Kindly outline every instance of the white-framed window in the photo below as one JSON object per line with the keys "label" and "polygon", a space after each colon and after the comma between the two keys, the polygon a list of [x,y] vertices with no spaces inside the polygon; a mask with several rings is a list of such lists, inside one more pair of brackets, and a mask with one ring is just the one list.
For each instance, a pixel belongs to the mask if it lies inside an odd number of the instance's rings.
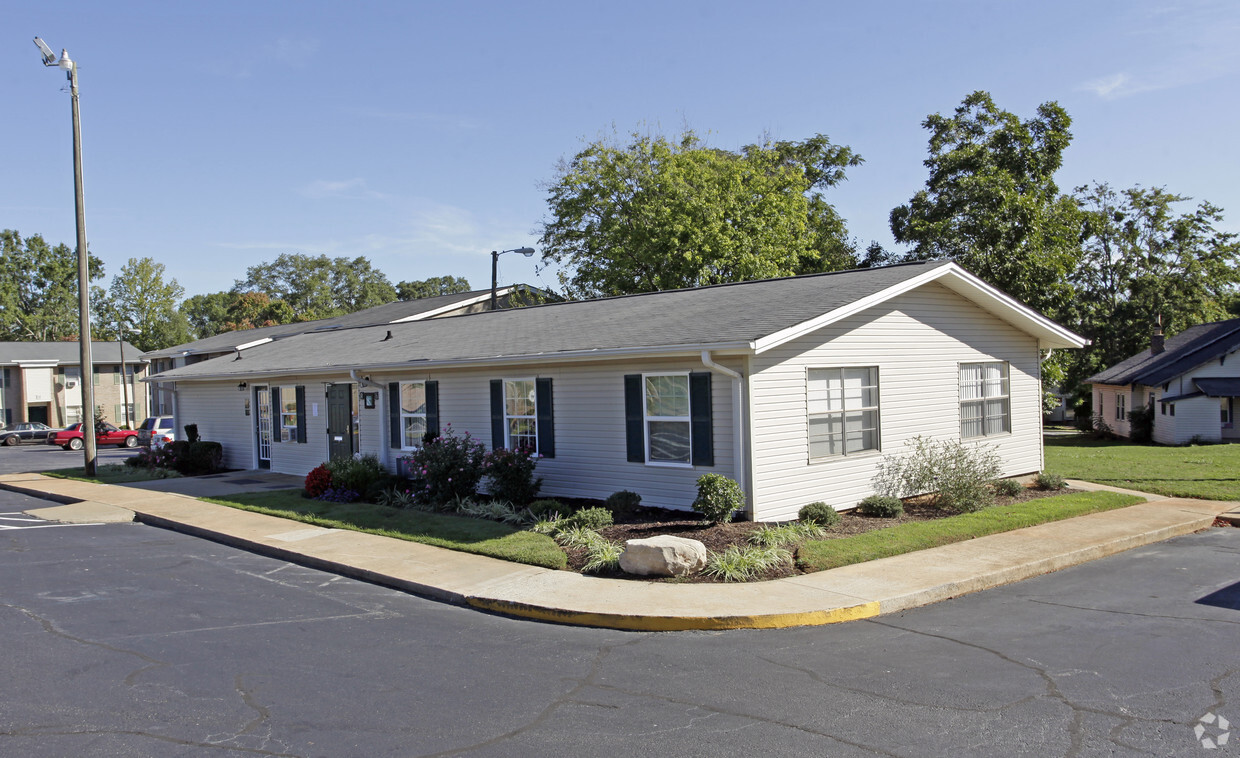
{"label": "white-framed window", "polygon": [[505,446],[510,450],[528,449],[538,453],[536,381],[531,379],[504,379],[504,418]]}
{"label": "white-framed window", "polygon": [[684,464],[691,465],[691,421],[689,373],[673,374],[643,374],[643,408],[647,463]]}
{"label": "white-framed window", "polygon": [[962,363],[959,367],[961,438],[969,438],[1010,433],[1010,418],[1009,369],[1007,362],[986,362],[982,363]]}
{"label": "white-framed window", "polygon": [[280,431],[280,440],[296,442],[298,438],[298,419],[299,411],[297,403],[297,388],[293,386],[280,386],[279,391],[279,402],[280,406],[278,410]]}
{"label": "white-framed window", "polygon": [[1116,399],[1116,412],[1115,419],[1118,421],[1124,421],[1126,418],[1126,396],[1122,392],[1117,394]]}
{"label": "white-framed window", "polygon": [[809,368],[807,375],[807,409],[809,458],[813,459],[852,454],[880,448],[878,367],[848,367],[844,368]]}
{"label": "white-framed window", "polygon": [[423,437],[427,430],[427,422],[426,417],[427,407],[426,384],[423,380],[412,382],[401,382],[399,387],[400,407],[399,411],[402,434],[401,445],[402,449],[414,449],[421,446]]}

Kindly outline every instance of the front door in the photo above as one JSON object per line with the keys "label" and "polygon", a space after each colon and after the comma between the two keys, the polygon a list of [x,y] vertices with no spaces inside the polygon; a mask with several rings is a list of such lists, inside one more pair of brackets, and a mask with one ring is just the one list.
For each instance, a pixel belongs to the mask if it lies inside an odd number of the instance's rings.
{"label": "front door", "polygon": [[352,384],[333,384],[327,390],[328,450],[329,458],[334,459],[353,456]]}
{"label": "front door", "polygon": [[271,469],[272,417],[271,396],[269,387],[261,386],[255,388],[255,422],[259,469]]}
{"label": "front door", "polygon": [[49,423],[48,405],[41,405],[39,406],[28,406],[28,420],[32,422],[39,422],[45,424]]}

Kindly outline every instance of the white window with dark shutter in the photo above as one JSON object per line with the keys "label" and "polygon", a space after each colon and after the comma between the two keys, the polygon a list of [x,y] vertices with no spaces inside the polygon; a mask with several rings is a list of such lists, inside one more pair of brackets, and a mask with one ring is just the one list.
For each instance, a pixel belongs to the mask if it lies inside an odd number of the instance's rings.
{"label": "white window with dark shutter", "polygon": [[399,386],[400,407],[401,449],[412,450],[421,446],[423,438],[427,430],[427,411],[426,382],[401,382]]}
{"label": "white window with dark shutter", "polygon": [[646,445],[646,462],[653,463],[690,465],[692,445],[689,376],[686,372],[682,374],[643,375],[644,426]]}

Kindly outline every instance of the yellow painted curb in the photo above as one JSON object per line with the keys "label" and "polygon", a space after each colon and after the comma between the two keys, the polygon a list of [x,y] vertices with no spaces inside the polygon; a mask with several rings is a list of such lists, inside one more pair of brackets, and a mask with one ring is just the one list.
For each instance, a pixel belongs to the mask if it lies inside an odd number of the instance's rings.
{"label": "yellow painted curb", "polygon": [[568,611],[494,599],[471,597],[465,600],[472,607],[512,616],[564,624],[631,631],[659,631],[769,629],[824,625],[874,617],[880,614],[879,602],[872,602],[831,610],[791,613],[742,616],[674,617],[581,612]]}

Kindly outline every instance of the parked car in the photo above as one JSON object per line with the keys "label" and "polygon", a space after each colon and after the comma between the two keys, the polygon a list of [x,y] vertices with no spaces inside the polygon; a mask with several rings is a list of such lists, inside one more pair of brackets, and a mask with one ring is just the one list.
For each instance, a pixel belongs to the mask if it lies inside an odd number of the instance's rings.
{"label": "parked car", "polygon": [[0,427],[0,444],[12,446],[24,443],[34,443],[41,444],[45,443],[49,435],[58,430],[40,422],[21,422]]}
{"label": "parked car", "polygon": [[156,416],[146,418],[138,428],[138,443],[145,447],[158,448],[177,439],[173,416]]}
{"label": "parked car", "polygon": [[[107,422],[96,425],[96,445],[115,445],[132,448],[138,446],[138,430],[122,430]],[[83,446],[83,435],[81,429],[82,423],[75,423],[63,430],[56,431],[47,437],[47,444],[60,446],[66,450],[80,450]]]}

